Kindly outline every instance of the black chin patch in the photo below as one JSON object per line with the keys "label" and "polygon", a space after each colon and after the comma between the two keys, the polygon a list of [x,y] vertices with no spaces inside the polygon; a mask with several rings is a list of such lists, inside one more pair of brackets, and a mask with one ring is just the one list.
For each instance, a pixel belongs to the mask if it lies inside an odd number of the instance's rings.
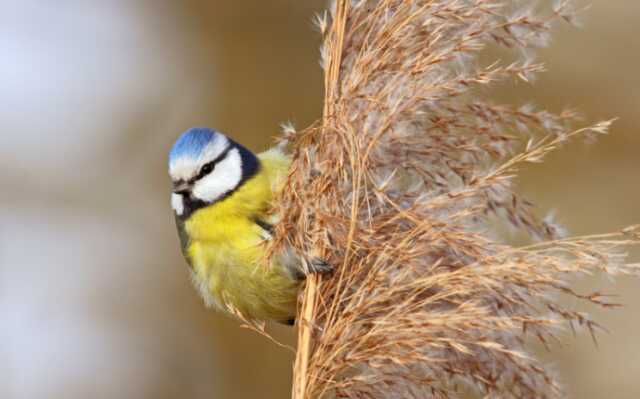
{"label": "black chin patch", "polygon": [[177,215],[177,217],[183,220],[187,219],[196,211],[201,208],[206,207],[210,203],[194,198],[190,194],[182,195],[183,201],[183,211],[181,215]]}

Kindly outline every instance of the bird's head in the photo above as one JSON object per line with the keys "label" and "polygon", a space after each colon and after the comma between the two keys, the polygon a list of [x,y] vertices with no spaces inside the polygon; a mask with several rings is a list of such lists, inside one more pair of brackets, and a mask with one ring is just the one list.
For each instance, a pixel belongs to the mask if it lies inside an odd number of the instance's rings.
{"label": "bird's head", "polygon": [[181,135],[172,148],[169,155],[169,172],[172,182],[172,207],[178,216],[186,218],[197,209],[212,204],[229,196],[258,171],[259,162],[255,155],[250,151],[221,133],[209,128],[196,127],[188,130]]}

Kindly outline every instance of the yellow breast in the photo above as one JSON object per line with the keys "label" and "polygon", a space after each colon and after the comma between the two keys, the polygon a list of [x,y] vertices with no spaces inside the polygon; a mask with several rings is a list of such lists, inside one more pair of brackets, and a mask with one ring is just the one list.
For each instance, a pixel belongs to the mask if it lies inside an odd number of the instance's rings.
{"label": "yellow breast", "polygon": [[260,171],[228,197],[196,212],[184,223],[189,242],[187,254],[193,269],[193,281],[207,303],[226,310],[232,307],[250,319],[272,319],[282,321],[288,320],[295,315],[296,302],[299,283],[283,265],[276,261],[269,265],[265,265],[266,232],[255,222],[256,218],[264,218],[274,191],[281,180],[287,165],[287,159],[280,153],[273,150],[259,155],[261,166]]}

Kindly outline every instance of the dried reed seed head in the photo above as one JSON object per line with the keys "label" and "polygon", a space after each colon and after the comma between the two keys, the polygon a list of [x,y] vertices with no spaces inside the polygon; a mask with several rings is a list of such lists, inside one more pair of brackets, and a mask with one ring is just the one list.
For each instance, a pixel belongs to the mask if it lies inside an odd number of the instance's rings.
{"label": "dried reed seed head", "polygon": [[[606,307],[612,305],[600,294],[581,294],[572,290],[566,281],[576,275],[596,273],[636,273],[637,265],[626,264],[620,248],[638,243],[638,227],[618,234],[569,239],[551,217],[540,220],[534,213],[532,204],[514,191],[513,180],[522,164],[541,162],[547,154],[578,134],[607,133],[610,121],[574,131],[570,127],[578,118],[573,110],[556,114],[525,105],[492,104],[484,87],[510,79],[530,80],[545,67],[529,58],[532,49],[548,44],[550,25],[559,18],[572,22],[572,2],[473,0],[338,0],[316,21],[324,37],[321,63],[327,75],[324,120],[301,133],[285,127],[283,142],[292,141],[295,155],[287,186],[276,206],[283,218],[276,235],[276,246],[288,245],[302,257],[322,256],[338,267],[334,276],[320,282],[317,295],[307,289],[307,303],[301,315],[301,336],[294,390],[299,397],[417,397],[455,398],[461,385],[488,397],[515,398],[553,398],[563,396],[555,375],[530,355],[526,345],[532,338],[551,346],[562,326],[584,327],[593,333],[599,326],[587,316],[558,304],[557,294],[568,295]],[[541,242],[521,249],[491,238],[491,217],[529,233]],[[476,56],[488,46],[511,48],[514,62],[481,64]]]}

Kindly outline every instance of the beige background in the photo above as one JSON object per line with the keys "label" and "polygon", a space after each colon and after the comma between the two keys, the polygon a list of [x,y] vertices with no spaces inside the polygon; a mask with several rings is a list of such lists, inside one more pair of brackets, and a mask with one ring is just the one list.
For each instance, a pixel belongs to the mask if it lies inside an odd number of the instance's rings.
{"label": "beige background", "polygon": [[[267,147],[280,122],[291,119],[301,128],[319,115],[322,90],[317,48],[318,40],[310,21],[323,2],[286,0],[268,1],[74,1],[0,0],[0,247],[0,397],[9,399],[54,398],[288,398],[292,355],[217,313],[205,310],[189,283],[186,268],[180,256],[168,199],[165,155],[179,132],[192,125],[209,125],[223,130],[256,151]],[[557,111],[569,105],[582,111],[591,120],[620,116],[612,134],[595,145],[576,143],[523,173],[521,189],[540,205],[541,212],[554,208],[573,234],[604,232],[640,221],[640,137],[636,131],[640,121],[640,2],[629,0],[596,0],[584,19],[584,28],[559,28],[552,47],[541,52],[551,72],[541,76],[534,91],[522,83],[499,94],[520,103],[531,102]],[[619,293],[626,309],[597,315],[612,331],[601,336],[597,350],[586,336],[570,341],[556,354],[543,355],[558,368],[574,398],[640,398],[640,294],[637,280],[619,279],[614,287],[601,277],[579,282],[584,287]],[[271,328],[279,339],[293,343],[293,331],[279,326]]]}

